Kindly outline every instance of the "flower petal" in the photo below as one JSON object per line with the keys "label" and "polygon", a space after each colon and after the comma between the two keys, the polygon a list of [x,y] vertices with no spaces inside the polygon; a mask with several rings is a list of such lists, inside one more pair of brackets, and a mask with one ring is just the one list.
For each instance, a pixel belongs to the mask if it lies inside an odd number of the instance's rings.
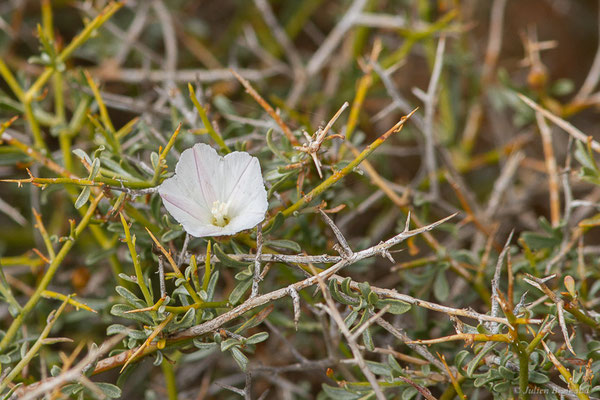
{"label": "flower petal", "polygon": [[187,232],[195,236],[196,227],[210,224],[210,215],[207,210],[200,206],[193,198],[185,186],[181,184],[179,177],[175,176],[164,181],[160,186],[158,191],[168,212],[181,224]]}
{"label": "flower petal", "polygon": [[198,143],[191,148],[184,151],[181,155],[176,167],[176,175],[179,179],[179,183],[186,187],[194,200],[209,212],[214,201],[218,199],[218,192],[216,188],[220,182],[214,178],[223,174],[221,172],[222,166],[220,165],[222,159],[213,148],[208,145],[202,143]]}
{"label": "flower petal", "polygon": [[222,228],[225,229],[230,233],[223,233],[226,235],[232,235],[238,232],[245,230],[254,228],[254,227],[265,219],[266,208],[265,211],[259,212],[245,212],[233,218],[228,225]]}
{"label": "flower petal", "polygon": [[[158,189],[167,210],[183,227],[191,235],[196,237],[233,235],[243,230],[250,229],[264,220],[268,205],[267,196],[258,159],[245,152],[233,152],[223,158],[211,147],[205,144],[197,144],[183,152],[176,168],[175,176],[164,181]],[[213,225],[214,219],[212,208],[216,201],[227,204],[229,223],[222,227]]]}
{"label": "flower petal", "polygon": [[265,213],[268,207],[267,195],[264,185],[259,162],[257,158],[251,156],[247,153],[239,152],[234,152],[229,154],[225,158],[225,172],[228,176],[225,191],[233,219],[239,216],[250,214],[260,214],[264,217],[253,224],[253,226],[248,226],[241,229],[249,229],[264,219]]}

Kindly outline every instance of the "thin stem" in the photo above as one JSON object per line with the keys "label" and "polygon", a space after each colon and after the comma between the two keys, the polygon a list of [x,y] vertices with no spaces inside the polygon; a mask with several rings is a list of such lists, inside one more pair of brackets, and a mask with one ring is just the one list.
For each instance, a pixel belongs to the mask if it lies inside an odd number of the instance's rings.
{"label": "thin stem", "polygon": [[147,305],[150,306],[154,303],[151,295],[146,285],[141,267],[135,246],[135,234],[132,238],[129,227],[122,213],[121,212],[120,216],[122,224],[124,229],[125,235],[125,239],[128,246],[134,267],[136,276],[137,283],[141,290]]}
{"label": "thin stem", "polygon": [[[390,129],[369,145],[352,161],[347,166],[331,175],[309,193],[292,205],[284,210],[282,212],[284,216],[288,216],[312,201],[317,196],[336,183],[351,172],[378,147],[389,138],[390,135],[401,130],[405,123],[416,110],[415,110],[408,115],[401,118],[402,119]],[[264,231],[273,224],[275,217],[271,217],[263,227]]]}
{"label": "thin stem", "polygon": [[24,101],[23,103],[25,115],[31,129],[34,139],[35,147],[38,149],[46,149],[46,146],[41,129],[37,120],[32,110],[31,101]]}
{"label": "thin stem", "polygon": [[518,341],[514,343],[517,349],[517,353],[519,361],[519,397],[521,400],[525,400],[529,399],[528,387],[529,377],[529,368],[528,366],[529,356],[526,350],[524,350]]}
{"label": "thin stem", "polygon": [[[84,30],[69,43],[57,57],[56,63],[62,63],[66,61],[72,53],[89,39],[93,32],[106,22],[117,11],[123,6],[123,2],[111,2],[99,13],[97,17],[85,26]],[[36,94],[46,83],[55,71],[55,65],[47,67],[34,83],[27,91],[24,95],[23,100],[25,102],[31,101]]]}
{"label": "thin stem", "polygon": [[215,130],[207,116],[206,112],[196,97],[194,89],[191,83],[188,83],[189,96],[197,111],[200,117],[205,128],[210,136],[219,146],[224,152],[229,153],[231,152],[230,148],[226,144],[220,134]]}
{"label": "thin stem", "polygon": [[161,364],[161,368],[164,376],[169,400],[178,400],[178,394],[173,364],[167,360],[163,359],[163,361]]}
{"label": "thin stem", "polygon": [[276,113],[272,106],[265,101],[251,85],[251,84],[236,71],[232,69],[230,69],[231,72],[245,88],[247,93],[248,93],[258,102],[273,119],[279,126],[285,135],[292,145],[298,145],[299,143],[293,134],[291,130],[285,123],[281,118],[278,113]]}
{"label": "thin stem", "polygon": [[99,109],[100,115],[101,120],[108,135],[107,139],[113,148],[116,153],[121,154],[122,152],[120,144],[118,138],[116,137],[115,130],[114,126],[108,114],[108,111],[100,93],[99,89],[88,71],[87,70],[84,72],[88,85],[91,89]]}
{"label": "thin stem", "polygon": [[66,299],[55,313],[53,310],[48,317],[46,326],[34,344],[18,363],[4,379],[0,385],[0,392],[3,392],[9,383],[13,381],[17,376],[30,362],[37,354],[39,350],[44,343],[52,328],[68,303]]}
{"label": "thin stem", "polygon": [[202,304],[203,302],[202,300],[194,290],[187,279],[186,279],[177,265],[173,259],[170,253],[165,249],[147,227],[146,230],[151,237],[154,242],[168,260],[175,274],[179,279],[183,279],[183,285],[186,290],[191,296],[195,303]]}
{"label": "thin stem", "polygon": [[17,317],[14,319],[2,340],[0,342],[0,351],[5,351],[8,346],[13,343],[14,337],[21,326],[25,318],[32,310],[36,306],[39,301],[43,291],[47,288],[62,262],[73,246],[76,240],[84,229],[86,228],[95,212],[100,201],[103,197],[103,193],[100,193],[92,202],[86,213],[74,231],[74,235],[68,239],[52,261],[36,289]]}
{"label": "thin stem", "polygon": [[0,58],[0,74],[4,79],[7,84],[13,92],[17,98],[21,101],[23,101],[25,94],[23,90],[12,73],[8,67],[4,62],[2,58]]}
{"label": "thin stem", "polygon": [[165,147],[162,151],[160,151],[157,163],[155,167],[155,172],[150,186],[156,186],[160,178],[162,170],[166,167],[165,160],[168,153],[175,143],[176,139],[180,132],[182,125],[180,122],[179,124]]}

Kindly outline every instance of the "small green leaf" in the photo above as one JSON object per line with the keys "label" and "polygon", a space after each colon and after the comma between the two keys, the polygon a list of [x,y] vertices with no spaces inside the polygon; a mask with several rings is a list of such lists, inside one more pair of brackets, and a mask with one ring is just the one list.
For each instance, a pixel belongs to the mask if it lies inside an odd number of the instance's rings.
{"label": "small green leaf", "polygon": [[405,371],[396,360],[394,356],[390,354],[388,354],[388,363],[392,370],[393,370],[399,373],[404,373]]}
{"label": "small green leaf", "polygon": [[291,240],[267,240],[264,244],[270,247],[275,247],[281,249],[290,250],[296,253],[300,253],[301,251],[301,246],[297,243]]}
{"label": "small green leaf", "polygon": [[507,380],[512,380],[514,377],[515,379],[515,373],[513,372],[509,369],[503,366],[499,366],[498,369],[498,371],[501,377]]}
{"label": "small green leaf", "polygon": [[254,273],[254,266],[249,264],[246,268],[236,274],[234,277],[237,280],[245,280],[252,277]]}
{"label": "small green leaf", "polygon": [[376,307],[380,309],[386,306],[386,305],[390,305],[390,308],[388,310],[389,313],[397,315],[405,313],[411,309],[411,304],[395,299],[381,299],[376,303]]}
{"label": "small green leaf", "polygon": [[334,387],[324,384],[323,383],[322,387],[325,394],[330,398],[336,400],[357,400],[361,398],[363,394],[359,394],[351,392],[346,389],[337,387]]}
{"label": "small green leaf", "polygon": [[99,389],[103,392],[106,397],[116,399],[121,397],[122,393],[121,389],[117,386],[112,384],[99,382],[95,382],[95,385],[97,385]]}
{"label": "small green leaf", "polygon": [[286,174],[273,184],[272,184],[267,193],[267,198],[270,199],[275,191],[276,191],[285,184],[285,183],[290,181],[290,176],[294,174],[293,173],[290,173]]}
{"label": "small green leaf", "polygon": [[138,308],[142,308],[146,307],[146,304],[134,294],[132,292],[125,288],[121,286],[116,286],[115,290],[122,298],[134,307]]}
{"label": "small green leaf", "polygon": [[529,381],[536,384],[544,384],[550,381],[549,377],[546,374],[540,373],[536,371],[529,371]]}
{"label": "small green leaf", "polygon": [[149,334],[144,331],[132,329],[131,329],[126,333],[128,333],[128,337],[138,340],[145,340],[148,336]]}
{"label": "small green leaf", "polygon": [[223,352],[228,350],[234,346],[238,346],[241,344],[240,340],[234,338],[230,338],[221,342],[221,351]]}
{"label": "small green leaf", "polygon": [[194,324],[195,320],[196,311],[194,308],[190,308],[184,315],[180,320],[176,320],[175,323],[178,329],[185,329],[190,327]]}
{"label": "small green leaf", "polygon": [[580,141],[576,141],[576,145],[575,158],[581,163],[583,167],[585,167],[590,170],[592,174],[597,175],[599,170],[594,157],[592,153],[588,151],[585,144]]}
{"label": "small green leaf", "polygon": [[375,305],[379,300],[379,296],[374,292],[370,292],[367,299],[369,305]]}
{"label": "small green leaf", "polygon": [[366,360],[365,362],[367,366],[374,374],[379,375],[392,377],[392,373],[390,367],[385,364],[377,362],[371,361]]}
{"label": "small green leaf", "polygon": [[357,311],[353,309],[344,320],[345,323],[348,328],[349,328],[353,325],[356,320],[358,316],[358,312]]}
{"label": "small green leaf", "polygon": [[218,348],[218,344],[214,342],[205,343],[205,342],[200,341],[200,339],[194,339],[193,342],[194,346],[199,349],[205,351],[210,350],[214,350]]}
{"label": "small green leaf", "polygon": [[340,292],[338,287],[337,282],[334,278],[329,281],[329,286],[330,292],[333,298],[333,299],[342,304],[344,304],[354,306],[358,306],[360,303],[357,301],[353,301],[353,298],[348,298],[348,296],[344,297]]}
{"label": "small green leaf", "polygon": [[437,273],[434,283],[433,287],[433,291],[435,296],[439,301],[444,301],[448,299],[449,293],[449,287],[448,282],[446,278],[445,272],[442,270]]}
{"label": "small green leaf", "polygon": [[552,249],[559,245],[560,245],[560,239],[543,234],[535,232],[522,232],[521,237],[529,247],[533,250],[538,250],[547,248]]}
{"label": "small green leaf", "polygon": [[98,174],[101,164],[101,162],[99,158],[95,158],[92,164],[91,171],[88,178],[90,180],[94,180]]}
{"label": "small green leaf", "polygon": [[62,371],[62,369],[57,365],[53,365],[50,371],[51,376],[54,377],[58,376]]}
{"label": "small green leaf", "polygon": [[275,217],[271,226],[264,230],[263,234],[268,234],[275,231],[280,228],[283,224],[285,220],[285,218],[282,212],[278,212],[275,216]]}
{"label": "small green leaf", "polygon": [[219,260],[220,263],[227,267],[238,268],[247,268],[250,264],[250,263],[239,261],[234,259],[230,257],[222,250],[218,244],[215,244],[213,248],[215,254]]}
{"label": "small green leaf", "polygon": [[491,342],[488,342],[493,344],[486,344],[482,350],[469,362],[466,373],[468,377],[472,377],[480,362],[485,356],[488,353],[494,348],[496,344]]}
{"label": "small green leaf", "polygon": [[84,160],[90,165],[92,164],[92,160],[91,159],[84,150],[80,149],[76,149],[72,150],[72,153],[78,156],[80,159]]}
{"label": "small green leaf", "polygon": [[207,290],[207,301],[212,301],[214,294],[219,275],[219,271],[213,271],[211,275],[208,285]]}
{"label": "small green leaf", "polygon": [[461,371],[463,366],[464,366],[466,358],[471,354],[468,350],[461,350],[461,351],[457,353],[454,359],[455,364],[458,370]]}
{"label": "small green leaf", "polygon": [[368,351],[373,351],[375,347],[372,338],[369,327],[362,332],[363,343],[365,347]]}
{"label": "small green leaf", "polygon": [[125,280],[125,281],[137,284],[137,282],[136,278],[123,273],[119,273],[119,278]]}
{"label": "small green leaf", "polygon": [[249,279],[245,281],[241,281],[231,292],[229,296],[229,302],[234,305],[237,304],[244,294],[250,287],[252,283],[252,279]]}
{"label": "small green leaf", "polygon": [[90,186],[85,186],[76,200],[74,205],[76,209],[78,209],[82,207],[88,200],[90,196],[91,192]]}
{"label": "small green leaf", "polygon": [[358,282],[358,287],[361,293],[363,298],[368,298],[368,297],[371,292],[370,284],[367,282],[360,282],[359,284]]}
{"label": "small green leaf", "polygon": [[172,229],[174,230],[169,230],[165,232],[165,233],[161,235],[161,242],[168,242],[177,238],[183,235],[185,231],[177,229]]}
{"label": "small green leaf", "polygon": [[127,329],[124,325],[118,324],[113,324],[109,326],[108,326],[106,330],[106,334],[108,335],[112,335],[119,334],[126,331]]}
{"label": "small green leaf", "polygon": [[255,334],[248,338],[245,342],[247,344],[256,344],[264,341],[268,339],[270,333],[266,332],[260,332],[256,334]]}
{"label": "small green leaf", "polygon": [[485,374],[477,377],[473,383],[474,387],[481,387],[492,381],[499,379],[498,377],[494,376],[490,373]]}
{"label": "small green leaf", "polygon": [[89,252],[84,261],[85,265],[90,266],[97,263],[99,261],[107,259],[118,251],[118,246],[115,246],[108,249],[102,249]]}
{"label": "small green leaf", "polygon": [[155,359],[152,365],[159,366],[162,364],[163,360],[164,357],[162,352],[161,351],[157,351],[155,355]]}
{"label": "small green leaf", "polygon": [[150,317],[147,312],[126,313],[127,311],[131,311],[135,309],[135,308],[129,305],[125,304],[114,304],[109,312],[113,315],[124,318],[137,321],[143,323],[147,325],[153,325],[154,321]]}
{"label": "small green leaf", "polygon": [[341,284],[342,290],[346,295],[351,296],[356,298],[358,297],[356,293],[352,290],[351,285],[352,279],[349,277],[347,277],[342,280]]}
{"label": "small green leaf", "polygon": [[497,392],[504,393],[508,391],[512,386],[511,382],[507,381],[504,381],[497,383],[493,386],[492,390]]}
{"label": "small green leaf", "polygon": [[573,92],[575,86],[572,80],[564,78],[558,79],[552,84],[551,89],[550,89],[553,95],[558,96],[563,96],[568,95]]}
{"label": "small green leaf", "polygon": [[268,147],[275,156],[286,163],[290,162],[289,158],[284,155],[275,145],[272,139],[273,129],[271,128],[267,131],[266,138],[266,142]]}
{"label": "small green leaf", "polygon": [[246,371],[248,362],[248,359],[242,352],[238,347],[232,347],[230,350],[234,359],[242,371]]}
{"label": "small green leaf", "polygon": [[413,398],[418,394],[418,390],[415,388],[411,386],[409,387],[408,387],[402,392],[401,399],[404,400],[409,400]]}
{"label": "small green leaf", "polygon": [[150,158],[151,158],[151,162],[152,168],[156,170],[158,165],[159,160],[159,156],[156,152],[152,152]]}
{"label": "small green leaf", "polygon": [[75,383],[77,384],[69,384],[64,386],[61,390],[61,392],[67,395],[73,395],[78,393],[82,391],[84,387],[79,383]]}

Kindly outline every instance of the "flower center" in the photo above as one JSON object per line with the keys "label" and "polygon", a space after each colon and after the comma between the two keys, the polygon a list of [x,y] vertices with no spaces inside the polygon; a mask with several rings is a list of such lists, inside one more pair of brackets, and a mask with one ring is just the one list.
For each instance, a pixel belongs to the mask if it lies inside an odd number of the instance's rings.
{"label": "flower center", "polygon": [[231,221],[228,215],[228,209],[229,205],[228,203],[224,203],[218,200],[213,202],[211,211],[212,215],[212,224],[216,226],[223,227],[227,225]]}

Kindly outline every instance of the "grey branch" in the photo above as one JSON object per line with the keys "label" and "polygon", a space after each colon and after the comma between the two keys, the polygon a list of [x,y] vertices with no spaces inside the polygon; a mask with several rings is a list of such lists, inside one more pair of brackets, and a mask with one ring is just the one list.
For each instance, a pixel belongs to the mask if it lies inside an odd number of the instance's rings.
{"label": "grey branch", "polygon": [[396,245],[411,237],[431,230],[447,221],[457,215],[454,214],[424,227],[412,230],[408,230],[408,223],[404,231],[386,241],[374,246],[355,253],[350,257],[339,261],[330,267],[320,273],[288,286],[263,295],[248,299],[247,301],[231,310],[220,315],[211,320],[184,330],[174,335],[174,339],[180,338],[195,337],[213,331],[229,321],[238,317],[255,308],[284,297],[288,295],[290,287],[297,291],[317,284],[318,279],[328,279],[343,268],[364,259],[378,255]]}

